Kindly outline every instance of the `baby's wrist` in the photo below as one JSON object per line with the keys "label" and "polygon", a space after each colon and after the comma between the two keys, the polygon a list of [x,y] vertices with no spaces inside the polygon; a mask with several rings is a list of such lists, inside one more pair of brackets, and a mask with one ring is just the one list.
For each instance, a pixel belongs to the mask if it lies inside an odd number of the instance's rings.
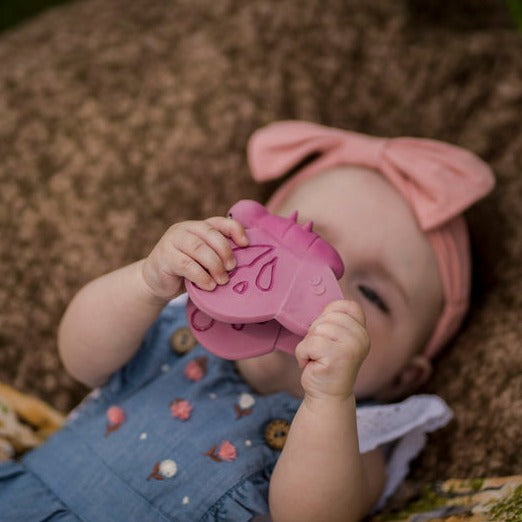
{"label": "baby's wrist", "polygon": [[349,411],[350,408],[355,407],[356,402],[354,394],[344,395],[310,394],[306,392],[303,401],[303,406],[313,414],[322,415],[328,414],[329,412],[334,413],[340,411]]}
{"label": "baby's wrist", "polygon": [[139,260],[136,264],[136,270],[137,282],[140,288],[140,292],[143,296],[144,300],[154,306],[164,306],[172,299],[176,297],[180,294],[180,291],[176,292],[171,295],[159,295],[154,289],[153,285],[151,285],[145,273],[145,268],[146,258]]}

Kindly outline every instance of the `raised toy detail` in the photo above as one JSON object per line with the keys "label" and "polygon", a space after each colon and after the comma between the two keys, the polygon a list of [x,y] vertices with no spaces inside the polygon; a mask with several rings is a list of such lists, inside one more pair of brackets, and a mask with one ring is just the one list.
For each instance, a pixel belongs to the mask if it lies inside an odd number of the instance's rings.
{"label": "raised toy detail", "polygon": [[251,200],[241,200],[231,208],[229,215],[240,222],[245,228],[249,241],[249,246],[241,247],[230,241],[237,264],[234,270],[229,273],[229,282],[210,291],[202,290],[188,280],[186,285],[190,297],[187,309],[189,325],[197,339],[209,350],[224,358],[235,359],[256,356],[277,349],[292,353],[312,322],[329,302],[343,297],[337,281],[343,274],[344,268],[341,258],[334,248],[312,230],[312,222],[300,226],[297,222],[297,211],[287,218],[271,214],[260,204]]}

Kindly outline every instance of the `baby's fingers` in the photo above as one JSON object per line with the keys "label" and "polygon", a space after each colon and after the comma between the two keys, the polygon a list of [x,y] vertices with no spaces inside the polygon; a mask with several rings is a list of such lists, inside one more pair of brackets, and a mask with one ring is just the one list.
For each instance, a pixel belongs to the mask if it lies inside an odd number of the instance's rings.
{"label": "baby's fingers", "polygon": [[[228,278],[226,271],[231,271],[236,265],[236,261],[233,254],[232,247],[226,237],[231,237],[238,245],[245,246],[248,242],[243,227],[236,221],[230,219],[219,217],[215,217],[202,221],[194,222],[190,223],[189,231],[196,236],[209,247],[213,250],[220,260],[220,264],[212,266],[208,266],[204,264],[204,258],[201,258],[205,267],[210,270],[213,276],[219,284],[227,281],[223,280]],[[186,248],[182,250],[189,255],[193,254],[195,249]],[[214,262],[215,260],[214,256],[210,256]],[[197,249],[202,245],[196,244]],[[190,243],[186,246],[190,247]]]}
{"label": "baby's fingers", "polygon": [[218,216],[214,216],[204,221],[230,239],[239,246],[243,247],[248,245],[248,239],[243,226],[240,222],[234,219]]}
{"label": "baby's fingers", "polygon": [[341,314],[345,314],[353,319],[362,326],[364,327],[366,323],[365,316],[360,305],[356,301],[344,299],[330,302],[324,309],[319,319],[326,316],[330,315]]}
{"label": "baby's fingers", "polygon": [[216,286],[216,282],[212,277],[207,270],[206,270],[196,261],[191,257],[179,251],[177,262],[176,273],[195,284],[199,287],[206,290],[213,290]]}
{"label": "baby's fingers", "polygon": [[310,362],[320,360],[329,349],[333,343],[330,340],[318,335],[308,335],[304,338],[303,338],[297,346],[295,351],[295,355],[299,368],[302,369]]}
{"label": "baby's fingers", "polygon": [[209,246],[213,249],[220,258],[226,270],[230,271],[234,269],[236,265],[236,261],[233,254],[232,245],[228,238],[229,237],[237,244],[241,244],[244,231],[241,225],[236,221],[231,223],[231,219],[215,217],[216,218],[210,218],[199,224],[199,230],[195,233],[199,233],[201,238],[205,240]]}
{"label": "baby's fingers", "polygon": [[[228,259],[223,252],[230,248],[227,241],[216,229],[209,230],[205,229],[201,231],[200,226],[209,226],[204,224],[195,225],[200,229],[194,228],[182,239],[180,237],[176,246],[180,253],[189,258],[201,267],[204,271],[208,272],[213,280],[219,284],[224,284],[228,282],[228,274],[224,263],[229,263],[233,258],[231,251]],[[200,286],[201,277],[196,278],[199,280],[193,280],[191,276],[197,272],[201,276],[201,272],[198,270],[181,255],[178,262],[182,263],[183,275],[195,283]],[[222,259],[221,255],[225,256],[226,262]],[[222,242],[227,243],[225,247]]]}

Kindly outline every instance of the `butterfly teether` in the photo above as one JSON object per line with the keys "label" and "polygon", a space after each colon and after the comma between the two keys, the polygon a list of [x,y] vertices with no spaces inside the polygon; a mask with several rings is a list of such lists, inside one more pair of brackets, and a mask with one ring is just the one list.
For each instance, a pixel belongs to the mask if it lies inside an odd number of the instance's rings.
{"label": "butterfly teether", "polygon": [[271,214],[260,204],[251,200],[241,200],[231,208],[229,215],[243,224],[249,239],[248,247],[239,247],[230,240],[237,266],[229,274],[229,282],[208,292],[186,280],[186,285],[189,296],[187,311],[189,325],[195,336],[208,350],[228,359],[237,359],[255,356],[277,349],[292,353],[300,340],[306,333],[310,325],[330,301],[344,298],[337,282],[343,273],[344,268],[341,258],[334,248],[312,230],[312,223],[301,225],[297,223],[297,211],[287,218]]}

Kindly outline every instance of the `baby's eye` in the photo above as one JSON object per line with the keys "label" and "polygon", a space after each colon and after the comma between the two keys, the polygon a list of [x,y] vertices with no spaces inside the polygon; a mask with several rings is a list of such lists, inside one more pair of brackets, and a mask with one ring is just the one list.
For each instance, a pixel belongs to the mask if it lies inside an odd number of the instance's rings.
{"label": "baby's eye", "polygon": [[358,285],[358,290],[362,293],[364,297],[381,311],[386,314],[390,314],[390,309],[381,297],[371,288],[364,285]]}

